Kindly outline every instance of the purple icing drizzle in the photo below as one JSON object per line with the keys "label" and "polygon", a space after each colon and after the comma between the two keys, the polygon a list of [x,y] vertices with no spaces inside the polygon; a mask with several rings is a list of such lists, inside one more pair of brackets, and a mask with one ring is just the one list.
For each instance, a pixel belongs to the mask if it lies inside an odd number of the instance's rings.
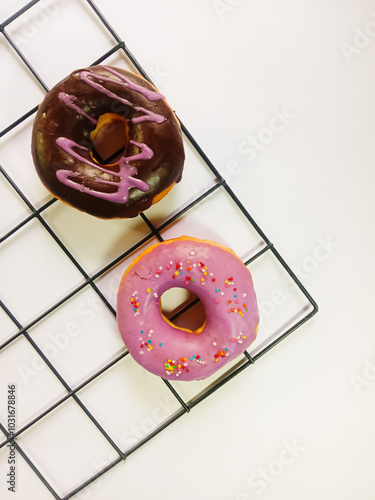
{"label": "purple icing drizzle", "polygon": [[163,99],[165,97],[158,92],[153,90],[151,90],[136,84],[117,71],[110,67],[102,65],[102,67],[117,77],[121,80],[127,84],[125,85],[132,90],[134,90],[140,93],[150,101],[155,101]]}
{"label": "purple icing drizzle", "polygon": [[[93,88],[109,97],[119,101],[128,106],[138,111],[145,113],[144,115],[137,117],[133,118],[132,121],[134,123],[140,123],[144,121],[153,121],[157,123],[161,123],[166,119],[161,115],[159,115],[140,106],[136,106],[129,101],[108,90],[104,86],[89,79],[89,77],[105,82],[105,81],[115,83],[123,87],[131,88],[128,83],[127,79],[118,73],[119,77],[127,81],[117,81],[112,78],[107,77],[95,74],[89,71],[81,71],[79,75],[82,80]],[[147,94],[142,94],[148,99],[148,92]],[[139,92],[139,89],[133,89]]]}
{"label": "purple icing drizzle", "polygon": [[129,196],[129,189],[134,187],[144,192],[149,191],[149,185],[145,182],[134,177],[137,173],[137,168],[128,164],[130,161],[141,160],[147,160],[153,157],[153,151],[145,144],[130,140],[131,143],[143,150],[139,153],[129,157],[122,157],[118,163],[119,171],[117,172],[107,169],[100,165],[92,162],[73,150],[73,148],[78,148],[84,151],[88,151],[88,148],[79,145],[73,141],[63,137],[61,137],[56,140],[57,145],[62,148],[65,152],[82,162],[109,175],[119,177],[119,182],[111,181],[96,177],[93,179],[99,184],[103,184],[115,186],[118,188],[116,192],[111,193],[96,191],[83,185],[74,181],[73,178],[85,179],[88,175],[61,169],[55,173],[60,182],[81,192],[85,192],[90,195],[116,203],[126,203]]}
{"label": "purple icing drizzle", "polygon": [[88,119],[94,124],[97,124],[97,120],[90,116],[86,113],[78,106],[73,102],[77,101],[77,97],[61,92],[58,95],[59,98],[64,104],[73,109],[78,113],[84,116]]}

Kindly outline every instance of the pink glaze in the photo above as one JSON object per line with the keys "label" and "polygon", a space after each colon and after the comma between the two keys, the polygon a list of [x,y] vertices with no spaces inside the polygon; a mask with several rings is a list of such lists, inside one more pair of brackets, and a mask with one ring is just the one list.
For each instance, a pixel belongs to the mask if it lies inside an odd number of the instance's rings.
{"label": "pink glaze", "polygon": [[[209,376],[244,352],[256,338],[259,317],[256,297],[250,272],[239,258],[231,251],[213,242],[187,237],[182,237],[152,246],[133,262],[124,275],[118,291],[117,317],[120,333],[130,353],[139,364],[152,373],[170,380],[200,380]],[[164,319],[161,313],[160,300],[163,293],[173,287],[186,288],[198,296],[205,310],[206,320],[203,330],[199,334],[175,327]]]}

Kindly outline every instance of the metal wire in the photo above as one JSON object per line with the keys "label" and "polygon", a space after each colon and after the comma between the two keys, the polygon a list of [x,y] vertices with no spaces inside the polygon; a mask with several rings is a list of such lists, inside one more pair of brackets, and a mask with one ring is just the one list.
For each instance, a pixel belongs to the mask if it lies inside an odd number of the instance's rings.
{"label": "metal wire", "polygon": [[[30,214],[0,238],[0,245],[32,221],[36,219],[64,253],[81,276],[82,281],[76,288],[43,312],[28,324],[24,326],[2,300],[0,307],[17,328],[17,332],[0,345],[0,352],[21,337],[25,339],[65,389],[65,395],[11,435],[0,422],[0,429],[7,437],[0,445],[0,449],[10,443],[14,444],[18,452],[56,500],[67,500],[73,497],[130,455],[225,384],[251,365],[311,318],[318,310],[317,304],[281,256],[272,243],[251,216],[180,119],[183,134],[215,177],[215,184],[208,189],[157,227],[143,213],[139,216],[149,228],[149,234],[98,271],[93,276],[89,276],[65,245],[43,218],[43,212],[58,200],[52,199],[37,210],[4,167],[0,165],[0,174],[27,207]],[[224,190],[227,195],[236,205],[249,224],[253,228],[264,242],[263,247],[245,262],[247,266],[266,253],[271,253],[293,281],[309,303],[306,314],[287,329],[276,339],[262,349],[253,357],[245,351],[243,358],[227,373],[191,401],[186,402],[168,380],[164,380],[165,385],[180,405],[180,409],[157,428],[129,449],[123,452],[80,399],[80,392],[97,378],[126,357],[128,353],[126,349],[103,367],[99,369],[76,388],[72,389],[65,379],[50,361],[30,335],[29,330],[84,289],[90,287],[104,306],[115,316],[116,312],[95,282],[128,256],[153,238],[163,241],[162,231],[213,194],[220,190]],[[43,473],[28,456],[17,442],[17,438],[69,399],[76,403],[116,453],[117,457],[109,464],[64,496],[60,496],[46,479]],[[97,7],[92,0],[76,0],[85,1],[115,41],[111,49],[97,58],[92,64],[99,64],[118,51],[122,51],[143,77],[151,81],[139,62]],[[33,0],[12,15],[0,25],[0,32],[15,54],[46,93],[48,88],[32,65],[6,31],[8,26],[40,1]],[[36,106],[1,131],[0,137],[4,136],[17,127],[38,110]],[[186,308],[177,313],[182,314],[186,312]],[[198,302],[194,301],[187,308]]]}

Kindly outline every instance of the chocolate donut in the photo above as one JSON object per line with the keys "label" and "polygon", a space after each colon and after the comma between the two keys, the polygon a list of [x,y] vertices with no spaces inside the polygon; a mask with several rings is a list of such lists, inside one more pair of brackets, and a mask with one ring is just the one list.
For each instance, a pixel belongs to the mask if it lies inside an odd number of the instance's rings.
{"label": "chocolate donut", "polygon": [[[231,250],[214,242],[185,236],[153,245],[144,251],[129,267],[123,277],[118,291],[117,314],[119,329],[125,344],[135,360],[151,373],[171,380],[175,379],[187,381],[204,379],[244,352],[256,338],[259,320],[258,307],[251,274],[240,258]],[[202,303],[206,317],[204,325],[194,331],[176,326],[163,315],[161,309],[162,293],[174,287],[187,289],[196,294]]]}
{"label": "chocolate donut", "polygon": [[32,151],[35,167],[42,182],[51,193],[62,201],[80,210],[101,218],[126,218],[135,217],[165,196],[173,186],[181,180],[185,154],[180,126],[173,111],[159,92],[146,80],[140,76],[123,69],[103,65],[76,70],[54,87],[47,95],[39,107],[34,123],[32,137]]}

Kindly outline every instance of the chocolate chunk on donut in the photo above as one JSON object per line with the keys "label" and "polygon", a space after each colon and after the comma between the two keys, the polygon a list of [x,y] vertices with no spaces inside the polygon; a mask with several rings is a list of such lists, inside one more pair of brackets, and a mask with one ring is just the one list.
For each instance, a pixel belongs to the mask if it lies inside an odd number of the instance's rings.
{"label": "chocolate chunk on donut", "polygon": [[161,199],[181,180],[185,156],[180,125],[174,113],[162,95],[144,78],[126,70],[109,66],[100,65],[74,71],[51,90],[40,105],[34,123],[32,135],[32,152],[36,170],[42,182],[55,197],[79,210],[104,219],[134,217]]}

